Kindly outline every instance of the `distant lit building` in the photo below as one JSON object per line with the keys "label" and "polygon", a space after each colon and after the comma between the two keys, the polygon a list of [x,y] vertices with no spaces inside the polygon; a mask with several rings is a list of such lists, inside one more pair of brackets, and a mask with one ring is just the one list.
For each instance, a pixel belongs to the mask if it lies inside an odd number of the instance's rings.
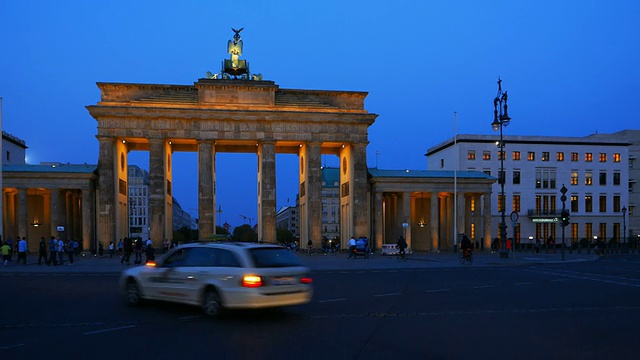
{"label": "distant lit building", "polygon": [[278,211],[276,215],[276,228],[285,229],[289,230],[293,234],[294,238],[299,237],[298,208],[297,206],[285,206]]}
{"label": "distant lit building", "polygon": [[[505,153],[501,155],[495,141],[499,139],[497,135],[472,135],[458,134],[455,141],[451,138],[428,149],[427,154],[428,168],[432,170],[452,170],[477,171],[505,180],[505,194],[502,198],[499,181],[494,184],[491,196],[491,226],[494,234],[499,234],[501,206],[505,206],[507,231],[508,236],[525,243],[534,238],[546,239],[553,238],[558,242],[563,235],[559,220],[562,207],[560,188],[564,185],[568,190],[565,206],[570,213],[570,223],[565,232],[566,240],[576,243],[583,238],[590,240],[595,236],[605,239],[620,239],[623,231],[622,207],[629,202],[629,168],[632,163],[629,154],[629,142],[623,138],[603,137],[504,136]],[[513,212],[519,215],[514,229],[510,216]],[[500,174],[500,156],[504,156],[504,174]]]}
{"label": "distant lit building", "polygon": [[173,198],[173,208],[172,213],[173,221],[172,219],[173,227],[173,231],[176,231],[185,227],[194,231],[197,227],[195,219],[186,211],[182,208],[176,198]]}
{"label": "distant lit building", "polygon": [[324,167],[322,170],[322,186],[321,190],[322,198],[322,236],[328,239],[333,239],[340,236],[340,215],[339,213],[340,207],[339,188],[340,178],[339,168]]}
{"label": "distant lit building", "polygon": [[128,186],[129,216],[129,235],[132,237],[140,237],[143,239],[150,239],[149,210],[149,172],[135,165],[128,165]]}

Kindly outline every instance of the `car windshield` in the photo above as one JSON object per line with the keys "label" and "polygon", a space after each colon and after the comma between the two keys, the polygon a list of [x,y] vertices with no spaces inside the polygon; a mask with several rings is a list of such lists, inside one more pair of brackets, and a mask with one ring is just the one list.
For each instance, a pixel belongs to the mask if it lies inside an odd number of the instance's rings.
{"label": "car windshield", "polygon": [[254,263],[257,268],[278,267],[290,267],[303,266],[300,260],[288,249],[275,247],[271,248],[255,248],[249,250]]}

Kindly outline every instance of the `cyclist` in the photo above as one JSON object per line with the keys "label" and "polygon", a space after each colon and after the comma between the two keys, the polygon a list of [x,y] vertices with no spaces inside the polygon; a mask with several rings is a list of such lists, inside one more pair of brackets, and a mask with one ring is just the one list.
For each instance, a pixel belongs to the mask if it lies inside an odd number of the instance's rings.
{"label": "cyclist", "polygon": [[468,259],[471,255],[472,247],[473,246],[472,243],[469,238],[465,235],[463,235],[463,238],[461,242],[461,248],[463,252],[463,256]]}

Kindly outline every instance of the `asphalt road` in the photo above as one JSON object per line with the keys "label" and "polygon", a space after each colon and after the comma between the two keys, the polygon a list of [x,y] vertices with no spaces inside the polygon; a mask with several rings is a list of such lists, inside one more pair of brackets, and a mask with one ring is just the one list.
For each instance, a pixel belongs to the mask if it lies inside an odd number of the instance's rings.
{"label": "asphalt road", "polygon": [[0,276],[3,305],[0,321],[0,359],[33,359],[42,357],[75,359],[156,358],[276,359],[289,358],[320,359],[455,359],[463,358],[526,359],[636,359],[635,341],[640,334],[636,325],[640,319],[640,259],[637,255],[606,258],[589,262],[514,266],[411,269],[332,270],[314,272],[315,295],[312,303],[279,311],[240,311],[218,320],[203,317],[198,308],[162,303],[151,303],[137,309],[125,306],[117,289],[117,274],[82,273],[18,274]]}

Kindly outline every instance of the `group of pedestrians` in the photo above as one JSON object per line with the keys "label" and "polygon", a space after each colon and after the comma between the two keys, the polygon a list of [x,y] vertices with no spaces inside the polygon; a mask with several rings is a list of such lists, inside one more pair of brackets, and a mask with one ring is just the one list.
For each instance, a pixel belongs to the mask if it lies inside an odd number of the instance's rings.
{"label": "group of pedestrians", "polygon": [[[42,236],[38,245],[38,265],[46,264],[47,265],[63,265],[67,257],[69,265],[74,265],[74,254],[79,251],[79,245],[77,241],[70,239],[66,241],[52,236],[48,242]],[[0,239],[0,253],[2,256],[2,262],[5,267],[11,262],[13,253],[17,251],[17,256],[16,265],[27,265],[27,257],[29,253],[27,241],[26,237],[22,237],[18,241],[16,250],[13,246],[13,242],[9,239],[3,242]]]}
{"label": "group of pedestrians", "polygon": [[144,241],[140,238],[131,238],[127,237],[120,241],[118,245],[118,248],[121,253],[120,263],[130,265],[131,263],[131,255],[133,254],[134,257],[133,264],[142,264],[142,254],[145,253],[145,263],[155,260],[155,251],[151,239]]}

